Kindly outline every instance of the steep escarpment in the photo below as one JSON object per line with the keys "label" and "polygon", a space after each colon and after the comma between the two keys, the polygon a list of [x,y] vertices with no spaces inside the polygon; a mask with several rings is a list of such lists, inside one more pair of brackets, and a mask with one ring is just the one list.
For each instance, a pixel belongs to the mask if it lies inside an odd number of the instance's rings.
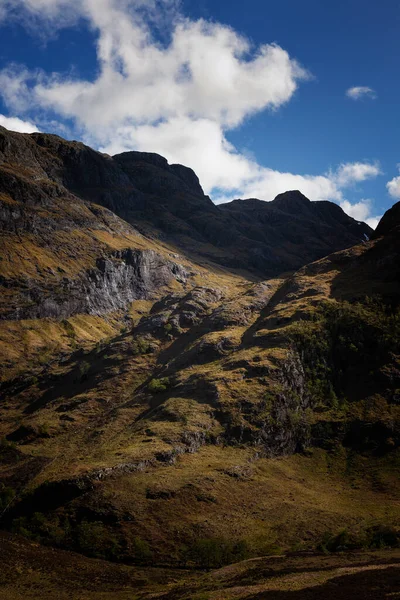
{"label": "steep escarpment", "polygon": [[[26,368],[27,364],[70,350],[78,344],[93,343],[115,332],[136,318],[136,309],[131,312],[132,301],[142,301],[141,311],[151,307],[152,303],[169,290],[193,286],[202,271],[172,249],[146,237],[106,208],[76,196],[64,186],[61,159],[37,143],[29,136],[14,134],[2,129],[0,133],[0,241],[1,245],[0,276],[0,349],[1,377],[10,378],[14,372]],[[53,136],[52,140],[67,152],[83,145],[71,144]],[[81,177],[85,177],[85,169],[82,163]],[[98,153],[90,151],[96,158]]]}
{"label": "steep escarpment", "polygon": [[[77,314],[104,315],[111,312],[125,310],[135,300],[150,299],[173,280],[179,283],[185,283],[190,273],[182,266],[167,259],[153,250],[136,250],[130,248],[120,251],[112,252],[107,256],[96,259],[95,267],[80,273],[76,279],[61,278],[55,290],[53,281],[41,285],[28,279],[25,286],[21,286],[18,296],[5,309],[0,318],[7,319],[35,319],[46,318],[65,319]],[[13,282],[4,278],[2,282],[5,288],[12,288]]]}

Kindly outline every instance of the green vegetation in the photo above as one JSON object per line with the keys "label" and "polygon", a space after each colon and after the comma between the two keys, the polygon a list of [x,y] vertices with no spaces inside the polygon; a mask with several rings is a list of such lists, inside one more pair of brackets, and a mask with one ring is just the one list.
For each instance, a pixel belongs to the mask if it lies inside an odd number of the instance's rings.
{"label": "green vegetation", "polygon": [[103,523],[98,521],[94,522],[90,522],[83,520],[76,528],[75,533],[77,545],[80,551],[86,555],[98,558],[106,558],[110,560],[116,559],[119,557],[121,549],[117,538]]}
{"label": "green vegetation", "polygon": [[153,554],[150,547],[148,543],[140,538],[141,537],[136,536],[133,540],[132,546],[131,550],[134,558],[139,562],[143,563],[147,563],[152,560]]}
{"label": "green vegetation", "polygon": [[3,485],[5,484],[0,484],[0,514],[8,508],[16,497],[16,493],[14,489],[11,487]]}
{"label": "green vegetation", "polygon": [[56,517],[50,520],[42,513],[36,512],[30,517],[20,517],[13,520],[12,527],[12,531],[37,542],[50,544],[61,547],[71,547],[71,529],[67,520],[63,521]]}
{"label": "green vegetation", "polygon": [[169,378],[162,378],[158,379],[156,378],[151,380],[148,386],[149,391],[154,394],[156,393],[165,392],[168,388],[170,384],[170,382]]}
{"label": "green vegetation", "polygon": [[384,525],[377,525],[366,529],[360,533],[356,534],[351,532],[347,529],[342,529],[338,534],[325,533],[320,543],[318,544],[317,549],[326,553],[365,549],[373,549],[396,548],[400,547],[400,532],[393,527]]}
{"label": "green vegetation", "polygon": [[250,556],[250,550],[247,543],[243,540],[235,542],[231,540],[220,538],[202,538],[195,541],[186,552],[187,560],[193,563],[200,568],[216,568],[244,560]]}
{"label": "green vegetation", "polygon": [[81,363],[80,361],[78,368],[79,368],[80,376],[80,381],[84,381],[87,380],[89,371],[90,371],[91,365],[86,361],[82,361]]}
{"label": "green vegetation", "polygon": [[130,347],[131,353],[135,356],[148,354],[152,352],[153,348],[150,342],[144,338],[140,337],[137,337],[133,339],[133,340]]}
{"label": "green vegetation", "polygon": [[300,355],[305,369],[309,394],[314,407],[345,408],[349,389],[362,373],[364,382],[358,389],[368,388],[370,392],[379,379],[378,374],[381,367],[391,361],[392,354],[400,352],[400,310],[387,305],[382,300],[366,298],[364,303],[359,302],[352,304],[348,302],[324,302],[319,310],[313,314],[311,320],[298,322],[290,327],[289,336]]}
{"label": "green vegetation", "polygon": [[47,516],[36,511],[31,517],[19,517],[12,522],[12,531],[37,542],[82,552],[86,555],[111,560],[119,559],[121,552],[121,546],[115,534],[100,521],[91,522],[84,520],[77,524],[71,523],[68,518],[62,518],[56,515]]}
{"label": "green vegetation", "polygon": [[5,438],[7,437],[1,437],[0,440],[0,455],[4,452],[11,449],[16,449],[16,445],[15,442],[10,441]]}
{"label": "green vegetation", "polygon": [[71,340],[75,341],[76,339],[76,334],[75,330],[73,326],[69,321],[65,319],[65,320],[62,321],[62,325],[63,325],[67,335]]}

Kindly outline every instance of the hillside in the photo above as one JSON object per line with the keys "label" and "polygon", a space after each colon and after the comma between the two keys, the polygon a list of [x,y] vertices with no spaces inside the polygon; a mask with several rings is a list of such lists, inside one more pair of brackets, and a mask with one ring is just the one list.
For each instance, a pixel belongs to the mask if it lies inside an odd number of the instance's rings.
{"label": "hillside", "polygon": [[[0,511],[2,528],[41,544],[102,559],[172,568],[215,568],[254,557],[300,552],[370,549],[399,545],[400,371],[400,216],[396,206],[384,216],[374,236],[368,227],[347,217],[339,207],[327,202],[312,203],[299,192],[284,193],[268,204],[257,200],[237,201],[217,207],[204,195],[194,172],[155,155],[130,153],[110,158],[77,143],[42,134],[22,135],[0,130],[0,183],[2,258],[0,263],[1,311]],[[152,597],[191,598],[184,586]],[[264,587],[247,597],[262,598]],[[5,541],[14,554],[12,536]]]}

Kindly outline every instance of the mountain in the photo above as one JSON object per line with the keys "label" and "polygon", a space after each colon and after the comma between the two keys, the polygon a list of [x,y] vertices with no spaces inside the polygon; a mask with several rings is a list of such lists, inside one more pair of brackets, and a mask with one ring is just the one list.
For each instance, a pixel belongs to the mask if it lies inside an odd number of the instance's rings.
{"label": "mountain", "polygon": [[[1,305],[0,342],[2,369],[0,424],[0,514],[7,570],[19,552],[22,562],[33,562],[32,542],[59,549],[37,548],[36,570],[49,573],[49,553],[65,562],[71,573],[103,571],[115,583],[117,579],[138,585],[131,572],[119,565],[104,567],[69,552],[140,565],[141,597],[194,598],[198,590],[194,579],[176,586],[163,571],[164,590],[143,581],[159,568],[211,568],[253,557],[289,553],[345,550],[399,545],[400,375],[400,215],[397,204],[385,215],[374,234],[329,202],[310,202],[299,192],[286,192],[273,201],[239,200],[217,207],[204,195],[193,171],[151,154],[128,153],[111,158],[81,144],[45,134],[18,135],[0,130]],[[249,561],[200,581],[201,594],[216,589],[222,576],[238,597],[255,597],[265,589],[253,587],[249,596],[246,585],[258,581]],[[0,582],[12,595],[21,581],[31,586],[31,574],[23,572],[23,579]],[[305,571],[316,564],[301,554]]]}
{"label": "mountain", "polygon": [[29,135],[11,133],[1,128],[0,153],[2,165],[17,169],[28,178],[33,178],[36,186],[47,186],[43,193],[48,194],[48,182],[52,182],[78,198],[107,208],[147,236],[154,237],[177,246],[188,258],[206,260],[231,268],[251,270],[262,276],[271,276],[296,269],[308,262],[320,258],[328,253],[345,248],[371,236],[373,230],[349,217],[337,205],[328,202],[312,203],[298,192],[280,195],[271,203],[249,200],[217,206],[204,194],[197,177],[192,170],[180,165],[169,165],[165,159],[156,154],[129,152],[111,157],[99,153],[78,142],[68,142],[56,136],[38,133]]}
{"label": "mountain", "polygon": [[[373,231],[365,224],[348,217],[338,205],[330,202],[312,202],[298,191],[290,191],[279,195],[271,202],[264,202],[256,199],[238,200],[219,206],[226,215],[231,216],[236,223],[236,227],[248,238],[262,244],[252,248],[252,261],[268,274],[274,273],[269,266],[262,267],[263,261],[271,261],[275,269],[275,274],[296,269],[305,264],[330,253],[369,239]],[[254,257],[259,254],[259,263]]]}

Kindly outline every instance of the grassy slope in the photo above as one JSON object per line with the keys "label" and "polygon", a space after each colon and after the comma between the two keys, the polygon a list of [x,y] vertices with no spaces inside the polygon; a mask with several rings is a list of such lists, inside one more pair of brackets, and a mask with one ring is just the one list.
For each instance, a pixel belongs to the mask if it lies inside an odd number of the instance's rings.
{"label": "grassy slope", "polygon": [[[330,449],[314,448],[303,454],[272,459],[262,457],[262,448],[249,446],[241,435],[257,435],[260,420],[267,423],[272,413],[264,397],[282,393],[281,373],[288,356],[289,333],[299,317],[315,313],[321,301],[331,297],[335,282],[357,258],[374,249],[376,242],[333,259],[326,259],[300,272],[289,282],[273,281],[265,286],[244,284],[228,278],[217,281],[225,295],[218,301],[208,301],[198,323],[181,331],[140,333],[140,327],[111,339],[108,343],[89,352],[72,355],[69,361],[53,364],[43,376],[8,395],[0,427],[6,435],[22,424],[34,427],[34,434],[17,447],[22,454],[18,464],[3,467],[3,479],[14,484],[31,460],[43,460],[41,468],[19,493],[25,493],[49,481],[87,476],[94,483],[90,491],[69,503],[50,508],[49,520],[69,519],[74,527],[88,513],[91,520],[120,522],[115,534],[127,555],[134,556],[137,536],[149,545],[157,562],[180,562],[198,538],[220,538],[234,542],[245,541],[251,554],[274,553],[282,549],[315,548],[327,531],[337,533],[345,527],[359,538],[373,525],[399,526],[399,449],[377,454],[367,448],[360,453],[333,440]],[[310,427],[318,423],[350,423],[365,414],[366,399],[368,407],[367,420],[374,422],[398,421],[398,408],[383,395],[378,402],[367,395],[353,401],[345,408],[327,403],[322,410],[306,412]],[[149,393],[149,381],[169,377],[166,391]],[[152,346],[152,353],[131,351],[138,339],[147,339]],[[163,302],[152,309],[171,320],[174,313]],[[289,429],[294,425],[285,420],[281,425]]]}

